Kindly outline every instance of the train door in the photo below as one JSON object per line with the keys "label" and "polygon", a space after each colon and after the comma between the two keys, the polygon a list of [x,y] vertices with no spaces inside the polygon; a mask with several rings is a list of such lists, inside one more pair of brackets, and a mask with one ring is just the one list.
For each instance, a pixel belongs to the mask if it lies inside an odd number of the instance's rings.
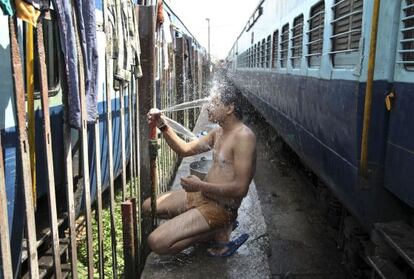
{"label": "train door", "polygon": [[389,126],[385,164],[385,187],[410,206],[414,208],[414,123],[413,119],[414,115],[414,47],[414,0],[401,0],[401,8],[398,39],[396,51],[396,58],[394,78],[394,91],[387,96],[386,103],[389,114]]}

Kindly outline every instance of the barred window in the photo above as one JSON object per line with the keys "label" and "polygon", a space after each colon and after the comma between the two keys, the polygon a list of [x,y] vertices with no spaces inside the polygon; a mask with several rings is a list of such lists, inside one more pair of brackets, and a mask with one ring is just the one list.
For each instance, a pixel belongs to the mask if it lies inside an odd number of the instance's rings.
{"label": "barred window", "polygon": [[265,67],[268,68],[270,67],[271,53],[271,37],[270,34],[267,38],[266,47],[266,52]]}
{"label": "barred window", "polygon": [[291,55],[292,67],[295,68],[299,68],[301,63],[303,48],[302,43],[303,45],[303,27],[304,19],[303,15],[300,16],[294,19],[294,25],[292,29],[292,35],[291,42],[292,40],[291,49]]}
{"label": "barred window", "polygon": [[261,52],[260,67],[263,68],[265,67],[265,61],[266,57],[265,53],[266,45],[266,41],[267,40],[263,39],[261,45]]}
{"label": "barred window", "polygon": [[277,29],[273,34],[273,38],[272,55],[272,68],[277,68],[278,51],[279,47],[279,32]]}
{"label": "barred window", "polygon": [[333,48],[331,52],[334,66],[341,67],[352,67],[358,62],[358,52],[362,29],[363,5],[363,0],[335,0],[335,3],[333,7],[334,13],[334,20],[332,21],[333,29],[333,34],[331,37]]}
{"label": "barred window", "polygon": [[256,66],[256,60],[257,52],[257,48],[256,43],[253,47],[253,51],[252,64],[252,68],[255,68]]}
{"label": "barred window", "polygon": [[259,68],[260,66],[261,50],[261,45],[260,40],[257,44],[256,53],[256,68]]}
{"label": "barred window", "polygon": [[280,46],[280,64],[282,68],[286,68],[287,66],[288,53],[289,35],[289,24],[287,24],[283,26],[282,30]]}
{"label": "barred window", "polygon": [[324,20],[325,18],[325,4],[323,0],[317,4],[311,9],[310,19],[308,20],[309,24],[308,41],[309,39],[308,46],[308,63],[309,67],[319,67],[321,64],[321,59],[323,47]]}
{"label": "barred window", "polygon": [[405,5],[403,5],[403,15],[401,29],[402,34],[402,38],[400,41],[400,48],[398,52],[400,53],[401,61],[398,61],[399,64],[403,64],[408,71],[414,71],[414,0],[405,0]]}

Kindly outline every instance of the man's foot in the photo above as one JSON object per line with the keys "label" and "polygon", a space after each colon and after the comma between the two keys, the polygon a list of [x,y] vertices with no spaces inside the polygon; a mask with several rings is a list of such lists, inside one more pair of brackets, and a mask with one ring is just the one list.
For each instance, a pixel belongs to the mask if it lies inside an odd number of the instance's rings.
{"label": "man's foot", "polygon": [[207,254],[212,257],[228,257],[234,255],[234,254],[243,243],[249,238],[249,234],[242,234],[242,235],[235,239],[235,240],[227,242],[228,243],[217,243],[211,248],[207,250]]}

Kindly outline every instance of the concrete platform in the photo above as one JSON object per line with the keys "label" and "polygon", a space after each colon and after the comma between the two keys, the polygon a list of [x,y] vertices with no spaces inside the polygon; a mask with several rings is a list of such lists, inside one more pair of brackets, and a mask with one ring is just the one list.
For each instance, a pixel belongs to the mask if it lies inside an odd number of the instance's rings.
{"label": "concrete platform", "polygon": [[[268,258],[269,244],[266,226],[254,182],[252,182],[249,189],[249,193],[243,201],[239,210],[238,220],[240,224],[238,228],[232,233],[232,239],[243,233],[247,233],[251,236],[244,245],[239,248],[237,253],[233,256],[228,258],[213,258],[206,255],[206,246],[200,245],[190,248],[174,256],[161,256],[151,253],[148,258],[141,277],[145,279],[176,279],[195,278],[199,279],[208,278],[235,278],[239,279],[262,278],[271,278],[268,262]],[[200,155],[186,158],[182,162],[177,172],[172,188],[173,190],[181,188],[179,183],[181,177],[189,175],[189,164],[194,161],[198,160],[202,157],[211,158],[211,152]],[[195,128],[195,133],[210,130],[215,126],[208,122],[206,113],[202,112]]]}

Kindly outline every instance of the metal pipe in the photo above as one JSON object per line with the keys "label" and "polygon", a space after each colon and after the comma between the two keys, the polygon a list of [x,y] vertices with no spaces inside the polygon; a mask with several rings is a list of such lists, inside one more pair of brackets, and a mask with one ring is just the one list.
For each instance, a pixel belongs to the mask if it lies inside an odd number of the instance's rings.
{"label": "metal pipe", "polygon": [[122,219],[123,241],[124,266],[124,277],[127,279],[136,278],[135,269],[135,247],[134,226],[133,228],[134,223],[132,203],[130,201],[126,201],[121,204]]}
{"label": "metal pipe", "polygon": [[365,95],[364,117],[362,135],[361,148],[360,172],[363,177],[367,177],[368,173],[368,151],[369,129],[370,124],[372,107],[373,85],[375,66],[376,51],[377,39],[378,27],[378,23],[380,4],[380,0],[375,0],[372,18],[371,36],[370,43],[370,49],[368,65],[368,70],[367,83]]}

